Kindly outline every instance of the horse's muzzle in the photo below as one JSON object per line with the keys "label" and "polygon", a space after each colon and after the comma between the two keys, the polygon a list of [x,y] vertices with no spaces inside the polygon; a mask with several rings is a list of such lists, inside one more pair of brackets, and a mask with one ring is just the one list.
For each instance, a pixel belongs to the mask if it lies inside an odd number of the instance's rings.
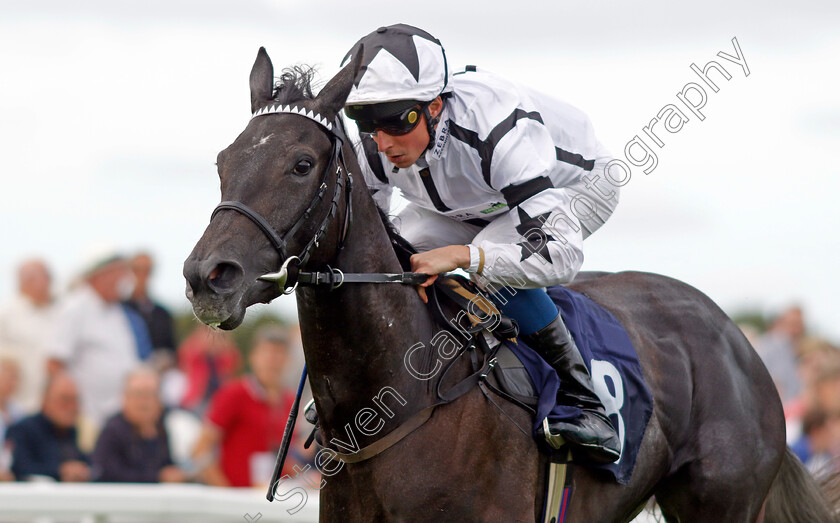
{"label": "horse's muzzle", "polygon": [[232,323],[230,319],[242,316],[240,309],[240,296],[244,289],[244,270],[239,262],[232,260],[227,260],[212,256],[202,260],[192,256],[185,261],[183,274],[186,280],[186,297],[190,300],[197,318],[204,323],[216,326]]}
{"label": "horse's muzzle", "polygon": [[198,260],[191,258],[186,261],[184,267],[184,275],[187,281],[187,298],[196,297],[205,293],[215,294],[221,296],[231,295],[241,288],[244,277],[244,270],[238,262],[233,260],[221,260],[215,257],[211,257],[204,260]]}

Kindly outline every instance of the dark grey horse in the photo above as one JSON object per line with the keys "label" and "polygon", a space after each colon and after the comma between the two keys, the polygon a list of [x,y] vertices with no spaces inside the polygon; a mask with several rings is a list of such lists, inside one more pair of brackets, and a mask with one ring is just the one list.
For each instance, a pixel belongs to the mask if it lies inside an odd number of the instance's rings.
{"label": "dark grey horse", "polygon": [[[785,446],[783,412],[774,385],[756,353],[732,321],[705,295],[684,283],[658,275],[628,272],[587,278],[569,286],[604,306],[625,326],[637,350],[655,405],[630,483],[622,487],[593,471],[578,466],[567,522],[629,521],[653,494],[668,522],[832,521],[833,515],[814,484]],[[541,510],[545,460],[532,440],[510,421],[527,428],[531,422],[526,412],[496,397],[504,413],[476,388],[454,402],[438,407],[426,423],[387,450],[365,461],[334,466],[321,493],[321,521],[536,521]],[[301,115],[282,113],[253,118],[235,142],[217,156],[222,200],[244,203],[281,235],[298,225],[281,250],[286,256],[312,247],[305,268],[337,267],[346,273],[399,273],[402,269],[375,204],[366,189],[351,147],[344,147],[344,170],[333,176],[331,136],[320,123]],[[411,377],[404,365],[405,352],[420,341],[427,347],[440,329],[413,287],[400,285],[346,284],[334,291],[302,286],[297,295],[304,350],[324,438],[358,449],[374,442],[436,400],[428,382]],[[262,229],[244,214],[229,209],[216,213],[184,265],[188,296],[200,321],[231,330],[240,324],[249,305],[273,300],[281,293],[277,285],[257,278],[278,269],[284,260]],[[349,64],[313,98],[306,77],[288,76],[275,88],[271,61],[261,48],[250,76],[252,112],[276,103],[295,104],[333,121],[349,92],[354,72]],[[353,173],[352,216],[345,231],[347,172]],[[466,360],[453,366],[455,378],[470,374]],[[330,216],[330,194],[340,195]],[[320,193],[324,203],[313,207]]]}

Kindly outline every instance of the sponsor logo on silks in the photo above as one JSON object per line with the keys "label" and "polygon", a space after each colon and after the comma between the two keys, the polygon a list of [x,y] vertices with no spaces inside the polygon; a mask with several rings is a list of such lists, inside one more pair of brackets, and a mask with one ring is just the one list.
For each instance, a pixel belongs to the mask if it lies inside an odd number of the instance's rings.
{"label": "sponsor logo on silks", "polygon": [[436,139],[432,154],[435,159],[440,159],[443,153],[443,150],[448,140],[449,136],[449,121],[447,120],[440,125],[436,134]]}
{"label": "sponsor logo on silks", "polygon": [[490,207],[486,209],[479,211],[483,214],[490,214],[495,212],[508,206],[507,205],[506,203],[498,202],[496,203],[495,203]]}

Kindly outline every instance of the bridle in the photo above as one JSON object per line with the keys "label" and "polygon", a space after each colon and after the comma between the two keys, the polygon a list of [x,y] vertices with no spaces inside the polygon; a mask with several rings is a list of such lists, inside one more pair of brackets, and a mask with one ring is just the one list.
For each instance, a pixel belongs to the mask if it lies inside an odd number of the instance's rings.
{"label": "bridle", "polygon": [[[347,170],[342,151],[342,146],[346,140],[340,121],[336,118],[335,124],[331,124],[328,119],[310,110],[293,106],[274,104],[253,113],[252,119],[263,115],[284,113],[302,116],[316,122],[329,132],[331,143],[330,160],[324,171],[317,193],[310,202],[306,209],[282,236],[261,215],[240,201],[223,201],[217,205],[211,216],[211,221],[221,210],[233,210],[245,216],[260,229],[280,256],[282,264],[278,272],[263,275],[258,279],[276,283],[285,295],[294,292],[298,285],[328,285],[331,291],[346,283],[397,283],[415,285],[425,282],[429,275],[418,273],[385,274],[381,273],[365,273],[347,274],[327,266],[327,272],[304,272],[300,270],[309,260],[314,248],[318,247],[319,243],[331,221],[337,214],[342,191],[345,195],[346,206],[343,224],[339,237],[338,251],[342,250],[352,219],[352,174]],[[415,414],[398,428],[376,442],[350,454],[343,454],[333,451],[338,459],[347,462],[364,461],[388,449],[425,423],[438,405],[450,402],[469,391],[475,384],[484,379],[495,364],[495,351],[486,352],[483,362],[471,375],[451,388],[444,397],[438,389],[439,401]],[[327,192],[327,180],[331,173],[336,174],[335,189],[327,212],[312,237],[305,245],[299,255],[289,256],[287,251],[288,243],[321,204]],[[267,497],[270,502],[274,499],[274,489],[281,475],[298,411],[302,391],[308,373],[304,365],[298,390],[291,410],[275,465]],[[436,294],[432,289],[431,294],[442,317]],[[469,340],[464,343],[462,353],[472,345]],[[345,174],[348,186],[343,192]]]}
{"label": "bridle", "polygon": [[[283,294],[292,294],[299,285],[318,286],[323,285],[335,289],[346,283],[398,283],[415,285],[425,281],[429,275],[414,273],[388,274],[376,273],[346,274],[339,270],[328,266],[326,272],[304,272],[300,270],[308,262],[313,251],[319,244],[333,218],[337,215],[342,191],[345,195],[345,212],[337,250],[342,251],[352,218],[352,175],[346,168],[342,150],[346,137],[338,115],[332,124],[328,118],[306,108],[276,103],[267,106],[253,113],[251,119],[271,114],[295,114],[309,119],[317,123],[328,132],[331,143],[330,159],[324,171],[316,194],[294,224],[282,236],[258,213],[242,202],[230,200],[219,203],[211,214],[211,221],[221,210],[233,210],[245,216],[260,229],[278,253],[282,262],[279,271],[259,276],[260,280],[273,282],[281,287]],[[330,207],[313,235],[298,255],[289,256],[287,251],[288,243],[298,232],[324,200],[327,190],[329,173],[334,173],[336,177],[334,193],[330,202]],[[346,176],[347,188],[343,191]]]}

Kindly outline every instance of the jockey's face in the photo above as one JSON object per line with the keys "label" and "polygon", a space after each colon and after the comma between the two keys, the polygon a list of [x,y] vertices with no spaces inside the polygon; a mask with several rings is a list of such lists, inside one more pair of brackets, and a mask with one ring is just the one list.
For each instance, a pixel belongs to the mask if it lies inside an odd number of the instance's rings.
{"label": "jockey's face", "polygon": [[[390,135],[383,131],[378,131],[372,135],[378,146],[378,150],[385,153],[390,161],[398,168],[406,168],[415,163],[426,150],[430,139],[425,119],[425,115],[421,115],[421,121],[407,134],[398,136]],[[443,104],[439,96],[429,104],[430,114],[434,117],[440,115]]]}

